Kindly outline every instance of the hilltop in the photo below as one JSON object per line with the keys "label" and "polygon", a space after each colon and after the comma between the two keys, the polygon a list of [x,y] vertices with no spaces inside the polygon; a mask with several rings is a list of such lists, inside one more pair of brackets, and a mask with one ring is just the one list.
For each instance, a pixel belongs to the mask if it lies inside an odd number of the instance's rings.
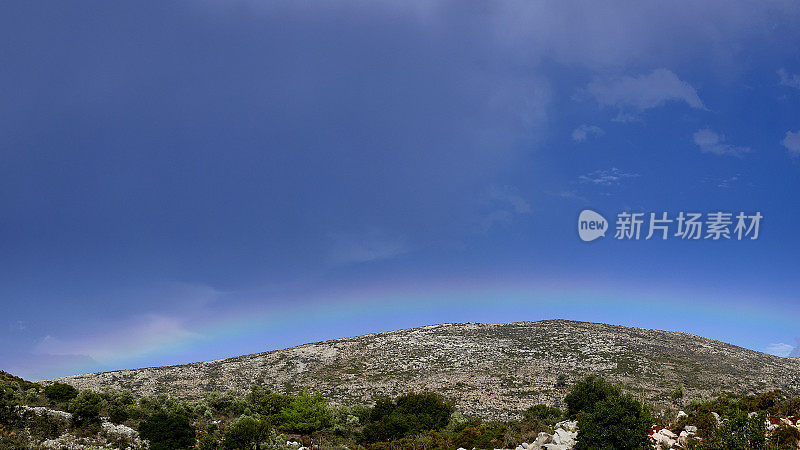
{"label": "hilltop", "polygon": [[190,364],[116,371],[65,377],[56,380],[84,389],[126,388],[138,395],[162,393],[181,398],[196,398],[209,391],[230,389],[245,391],[253,382],[263,382],[282,392],[295,392],[307,388],[341,404],[370,402],[380,395],[394,396],[409,391],[435,391],[455,400],[460,411],[485,417],[508,418],[536,403],[560,405],[571,383],[587,374],[600,375],[657,404],[667,404],[670,390],[683,385],[686,397],[707,397],[727,391],[745,394],[780,389],[787,393],[800,393],[800,360],[774,356],[686,333],[561,320],[500,324],[442,324],[307,344],[287,349]]}

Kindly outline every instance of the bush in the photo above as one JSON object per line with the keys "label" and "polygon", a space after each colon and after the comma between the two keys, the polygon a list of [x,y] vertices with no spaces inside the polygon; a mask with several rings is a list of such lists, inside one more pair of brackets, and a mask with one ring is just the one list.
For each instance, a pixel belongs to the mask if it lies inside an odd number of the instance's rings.
{"label": "bush", "polygon": [[115,404],[110,406],[109,407],[109,421],[115,424],[121,424],[125,422],[129,418],[129,414],[125,406]]}
{"label": "bush", "polygon": [[45,387],[44,391],[45,395],[52,403],[60,403],[67,402],[74,399],[79,395],[79,391],[72,386],[64,383],[56,383]]}
{"label": "bush", "polygon": [[0,427],[11,426],[16,422],[17,416],[13,409],[16,404],[14,393],[12,388],[6,384],[0,384]]}
{"label": "bush", "polygon": [[794,450],[798,448],[798,443],[800,443],[800,430],[794,427],[784,424],[782,424],[770,434],[770,443],[780,450]]}
{"label": "bush", "polygon": [[240,396],[237,391],[229,390],[223,393],[217,392],[211,392],[205,396],[205,403],[211,408],[213,412],[219,415],[231,417],[238,417],[244,413],[248,405]]}
{"label": "bush", "polygon": [[721,426],[711,430],[698,446],[699,449],[707,449],[709,450],[723,448],[727,450],[761,450],[766,448],[766,436],[765,415],[763,412],[749,416],[745,411],[733,411],[728,414],[723,421]]}
{"label": "bush", "polygon": [[72,424],[76,427],[81,427],[92,424],[97,424],[101,421],[99,415],[104,401],[100,395],[90,390],[86,390],[81,392],[70,404],[70,409],[72,413]]}
{"label": "bush", "polygon": [[66,431],[66,426],[61,419],[44,414],[31,414],[26,421],[27,428],[31,435],[39,439],[55,439]]}
{"label": "bush", "polygon": [[200,450],[217,450],[220,446],[218,440],[212,435],[208,434],[204,434],[199,438],[197,448]]}
{"label": "bush", "polygon": [[610,398],[621,396],[621,390],[615,386],[601,378],[593,376],[588,376],[577,383],[565,398],[565,402],[567,406],[567,414],[569,418],[574,419],[582,412],[590,414],[599,403]]}
{"label": "bush", "polygon": [[411,393],[400,396],[393,402],[387,398],[378,399],[369,416],[370,423],[363,429],[364,439],[369,442],[398,439],[411,434],[433,430],[441,430],[447,425],[454,410],[453,406],[445,401],[440,395],[431,393]]}
{"label": "bush", "polygon": [[293,399],[281,412],[282,426],[288,430],[301,433],[310,433],[326,427],[330,424],[330,415],[326,403],[322,398],[320,394],[311,395],[305,392]]}
{"label": "bush", "polygon": [[537,404],[527,409],[523,414],[523,421],[528,424],[535,425],[545,425],[547,426],[552,425],[559,421],[563,417],[563,413],[559,408],[541,404]]}
{"label": "bush", "polygon": [[283,422],[282,411],[290,406],[292,402],[292,397],[274,392],[269,389],[259,385],[253,385],[250,392],[247,396],[247,401],[251,406],[253,411],[259,414],[269,425],[278,426]]}
{"label": "bush", "polygon": [[224,445],[224,449],[239,450],[249,450],[255,448],[260,448],[260,444],[271,436],[270,427],[262,421],[253,417],[247,416],[241,416],[232,423],[229,429],[225,434]]}
{"label": "bush", "polygon": [[648,430],[652,423],[652,418],[649,412],[642,403],[628,395],[611,395],[594,404],[588,411],[583,411],[579,414],[577,442],[574,450],[597,449],[620,450],[627,449],[649,449],[653,447],[648,441]]}
{"label": "bush", "polygon": [[670,390],[669,396],[672,401],[674,404],[678,404],[684,397],[685,393],[683,385],[679,385],[671,391]]}
{"label": "bush", "polygon": [[497,422],[483,422],[480,420],[474,420],[465,427],[453,441],[453,446],[460,448],[505,448],[504,437],[508,429],[505,423]]}
{"label": "bush", "polygon": [[139,431],[142,438],[150,441],[150,450],[172,450],[193,448],[195,444],[195,428],[190,422],[187,416],[179,413],[171,413],[162,411],[152,415],[142,422],[139,427]]}

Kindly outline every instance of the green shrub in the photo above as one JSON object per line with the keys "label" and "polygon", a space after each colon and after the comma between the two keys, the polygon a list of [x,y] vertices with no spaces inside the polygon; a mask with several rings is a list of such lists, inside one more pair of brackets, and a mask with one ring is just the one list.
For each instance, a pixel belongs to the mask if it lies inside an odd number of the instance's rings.
{"label": "green shrub", "polygon": [[543,425],[547,426],[552,425],[559,421],[563,417],[563,413],[559,408],[541,404],[537,404],[527,409],[523,414],[523,421],[528,424],[537,425]]}
{"label": "green shrub", "polygon": [[794,450],[798,448],[798,443],[800,443],[800,430],[794,427],[782,423],[778,428],[773,431],[770,436],[770,443],[775,446],[779,450]]}
{"label": "green shrub", "polygon": [[609,396],[592,405],[588,411],[584,410],[578,415],[578,427],[577,441],[574,450],[598,449],[609,450],[648,449],[653,447],[648,441],[648,430],[652,423],[652,418],[646,407],[640,402],[631,396],[618,394]]}
{"label": "green shrub", "polygon": [[253,385],[250,392],[246,398],[247,402],[254,412],[258,413],[266,422],[273,426],[279,426],[283,423],[282,411],[290,406],[292,402],[292,397],[274,392],[268,388],[260,385]]}
{"label": "green shrub", "polygon": [[31,435],[41,440],[56,438],[65,432],[66,432],[66,425],[61,419],[44,414],[32,414],[27,418],[26,423],[27,427]]}
{"label": "green shrub", "polygon": [[475,419],[466,426],[453,440],[453,447],[460,448],[505,448],[504,438],[508,430],[508,426],[501,422],[485,422]]}
{"label": "green shrub", "polygon": [[249,450],[255,448],[257,449],[261,447],[261,443],[269,439],[271,435],[271,431],[269,425],[260,420],[250,416],[241,416],[232,423],[229,429],[225,434],[224,443],[224,448],[232,450]]}
{"label": "green shrub", "polygon": [[44,388],[45,397],[53,403],[60,403],[67,402],[74,399],[79,395],[79,391],[72,386],[64,383],[55,383]]}
{"label": "green shrub", "polygon": [[108,410],[109,416],[109,421],[116,424],[121,424],[128,420],[129,416],[128,409],[124,406],[116,404],[109,406]]}
{"label": "green shrub", "polygon": [[149,417],[142,422],[139,427],[139,431],[142,438],[150,441],[150,450],[175,450],[193,448],[195,444],[195,428],[190,422],[187,416],[179,413],[171,413],[162,411],[154,414]]}
{"label": "green shrub", "polygon": [[232,417],[237,417],[243,414],[248,407],[247,403],[240,395],[237,391],[229,390],[223,393],[217,392],[212,392],[206,395],[204,399],[205,403],[210,407],[213,413],[219,416]]}
{"label": "green shrub", "polygon": [[620,396],[622,391],[617,387],[599,377],[593,376],[588,376],[576,384],[565,398],[565,402],[567,406],[567,416],[572,419],[576,419],[581,412],[588,413],[592,412],[597,404],[607,399]]}
{"label": "green shrub", "polygon": [[327,408],[327,404],[320,394],[310,395],[307,391],[293,399],[286,407],[281,410],[281,424],[286,430],[302,433],[310,433],[329,426],[331,421],[330,414]]}
{"label": "green shrub", "polygon": [[685,394],[684,388],[683,385],[679,385],[671,391],[670,390],[669,396],[672,401],[674,404],[678,404],[683,398]]}
{"label": "green shrub", "polygon": [[410,434],[442,429],[447,425],[454,410],[453,406],[445,401],[440,395],[432,393],[409,393],[398,397],[394,402],[387,398],[378,399],[369,416],[369,423],[364,427],[363,436],[365,441],[370,442],[398,439]]}
{"label": "green shrub", "polygon": [[720,425],[709,432],[700,443],[697,448],[711,450],[721,449],[732,450],[761,450],[766,448],[766,436],[765,413],[760,413],[750,416],[745,412],[738,409],[727,414]]}
{"label": "green shrub", "polygon": [[103,406],[104,400],[99,394],[90,390],[81,391],[78,396],[74,398],[70,404],[70,410],[72,413],[72,424],[76,427],[81,427],[92,424],[98,424],[100,421],[100,412]]}
{"label": "green shrub", "polygon": [[39,390],[40,386],[38,383],[31,382],[19,377],[10,374],[4,371],[0,370],[0,383],[12,383],[17,385],[20,389],[25,391],[33,389]]}
{"label": "green shrub", "polygon": [[197,448],[200,450],[218,450],[220,447],[219,440],[212,435],[208,434],[204,434],[199,438]]}
{"label": "green shrub", "polygon": [[0,427],[10,427],[16,422],[18,418],[13,409],[17,404],[14,393],[13,388],[7,384],[0,384]]}

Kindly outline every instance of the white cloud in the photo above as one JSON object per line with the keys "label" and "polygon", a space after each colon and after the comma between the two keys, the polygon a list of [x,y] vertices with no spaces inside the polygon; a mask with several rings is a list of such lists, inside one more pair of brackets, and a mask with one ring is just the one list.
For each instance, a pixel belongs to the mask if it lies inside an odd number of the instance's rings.
{"label": "white cloud", "polygon": [[800,90],[800,75],[787,73],[785,69],[781,68],[778,72],[780,79],[780,84],[786,86],[792,87]]}
{"label": "white cloud", "polygon": [[516,188],[509,186],[497,187],[499,186],[492,186],[489,190],[488,196],[490,200],[502,204],[511,208],[515,213],[522,214],[526,214],[531,212],[531,206],[518,192]]}
{"label": "white cloud", "polygon": [[570,199],[579,201],[584,202],[588,202],[588,199],[582,196],[575,190],[564,190],[555,193],[551,193],[551,194],[563,199]]}
{"label": "white cloud", "polygon": [[337,234],[332,237],[334,241],[330,255],[330,260],[335,264],[355,264],[390,259],[408,252],[410,248],[402,237],[393,235],[377,230],[372,230],[362,233]]}
{"label": "white cloud", "polygon": [[584,183],[589,183],[597,185],[610,186],[619,185],[622,181],[626,179],[639,177],[641,175],[634,173],[626,173],[614,167],[608,170],[597,170],[586,175],[580,175],[579,180]]}
{"label": "white cloud", "polygon": [[100,363],[110,363],[117,359],[146,354],[151,351],[161,347],[164,343],[180,341],[186,339],[199,338],[197,334],[188,330],[181,319],[159,314],[145,314],[137,317],[130,321],[120,323],[113,327],[109,327],[102,335],[93,334],[89,336],[63,339],[50,335],[45,336],[35,347],[34,352],[41,355],[70,356],[84,356]]}
{"label": "white cloud", "polygon": [[493,227],[497,225],[505,227],[511,225],[517,216],[522,215],[530,214],[532,210],[530,203],[520,194],[518,189],[512,186],[491,186],[484,197],[482,203],[487,207],[488,211],[481,216],[478,223],[479,232],[484,233]]}
{"label": "white cloud", "polygon": [[605,133],[600,127],[593,125],[588,125],[584,124],[574,129],[571,135],[572,139],[577,142],[585,142],[589,136],[601,136]]}
{"label": "white cloud", "polygon": [[627,76],[611,79],[598,79],[590,82],[585,91],[591,96],[603,107],[615,107],[620,111],[616,120],[627,120],[635,118],[644,111],[661,106],[669,102],[682,102],[692,108],[705,110],[706,108],[693,87],[686,82],[679,79],[673,72],[663,68],[637,77]]}
{"label": "white cloud", "polygon": [[723,69],[741,70],[741,63],[736,57],[743,46],[739,44],[757,35],[773,34],[778,24],[792,24],[800,8],[799,2],[785,1],[768,2],[748,0],[733,2],[721,0],[712,0],[697,2],[629,2],[619,1],[597,2],[535,2],[523,0],[512,0],[499,3],[488,11],[500,11],[495,17],[495,27],[500,39],[528,54],[543,53],[545,57],[567,64],[580,64],[595,68],[621,67],[629,63],[641,64],[657,60],[673,61],[688,53],[702,56],[715,67]]}
{"label": "white cloud", "polygon": [[726,139],[724,135],[719,134],[707,128],[699,130],[693,134],[693,140],[695,144],[699,146],[702,152],[720,155],[740,156],[744,154],[753,151],[748,147],[735,146],[725,143]]}
{"label": "white cloud", "polygon": [[794,132],[788,131],[784,138],[781,142],[784,147],[786,147],[789,152],[791,156],[800,156],[800,130]]}
{"label": "white cloud", "polygon": [[783,343],[774,343],[766,346],[765,352],[773,355],[783,357],[787,357],[791,355],[795,347],[789,344]]}
{"label": "white cloud", "polygon": [[717,184],[717,187],[724,188],[730,188],[732,184],[736,183],[740,179],[740,175],[738,174],[727,178],[720,179]]}

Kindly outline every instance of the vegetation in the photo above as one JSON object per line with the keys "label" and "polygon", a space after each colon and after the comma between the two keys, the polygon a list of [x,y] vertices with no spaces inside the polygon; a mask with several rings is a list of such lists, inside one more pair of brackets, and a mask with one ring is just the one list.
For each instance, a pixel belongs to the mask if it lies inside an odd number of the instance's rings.
{"label": "vegetation", "polygon": [[[154,450],[197,448],[207,450],[268,450],[284,448],[287,440],[296,439],[306,446],[313,444],[322,448],[393,449],[512,448],[524,442],[533,442],[541,431],[553,434],[556,423],[565,419],[577,420],[578,426],[576,449],[630,449],[653,448],[648,438],[648,430],[654,423],[679,431],[689,424],[697,427],[696,438],[687,443],[689,449],[796,449],[800,436],[797,427],[786,425],[765,427],[765,419],[778,417],[800,416],[800,397],[788,397],[776,391],[750,396],[727,394],[711,399],[686,401],[681,407],[687,414],[676,420],[676,409],[652,415],[650,408],[617,386],[597,377],[587,377],[573,384],[564,400],[566,411],[547,405],[536,405],[518,413],[519,420],[491,421],[460,414],[452,402],[433,392],[412,392],[393,398],[378,398],[374,405],[343,406],[330,404],[318,394],[305,391],[293,394],[281,393],[259,383],[244,393],[233,391],[213,392],[193,401],[180,400],[163,395],[136,397],[129,391],[78,391],[64,384],[42,386],[0,372],[0,448],[34,448],[43,441],[65,435],[102,439],[113,448],[142,448],[134,439],[107,435],[100,425],[104,420],[136,429]],[[62,416],[38,413],[31,409],[19,409],[20,405],[65,411]],[[675,389],[682,394],[669,396],[674,402],[684,402],[683,389]]]}
{"label": "vegetation", "polygon": [[64,383],[56,383],[45,387],[44,392],[45,396],[50,400],[52,404],[56,404],[68,402],[79,395],[79,391],[72,386]]}
{"label": "vegetation", "polygon": [[82,427],[87,425],[98,424],[100,421],[100,412],[104,405],[104,400],[99,394],[89,390],[84,390],[70,403],[70,408],[72,415],[72,422],[74,427]]}
{"label": "vegetation", "polygon": [[142,438],[150,441],[150,450],[172,450],[192,448],[195,446],[195,429],[188,417],[180,413],[162,411],[154,414],[147,418],[140,424],[139,431]]}
{"label": "vegetation", "polygon": [[628,395],[614,395],[599,401],[591,410],[579,415],[577,442],[574,450],[595,449],[636,449],[653,448],[648,441],[648,430],[652,424],[653,420],[647,408],[640,402]]}
{"label": "vegetation", "polygon": [[394,401],[388,398],[380,398],[370,412],[368,422],[364,428],[363,435],[366,442],[390,441],[409,436],[416,433],[441,430],[447,425],[454,410],[453,406],[445,401],[441,396],[431,393],[409,393],[399,397]]}

